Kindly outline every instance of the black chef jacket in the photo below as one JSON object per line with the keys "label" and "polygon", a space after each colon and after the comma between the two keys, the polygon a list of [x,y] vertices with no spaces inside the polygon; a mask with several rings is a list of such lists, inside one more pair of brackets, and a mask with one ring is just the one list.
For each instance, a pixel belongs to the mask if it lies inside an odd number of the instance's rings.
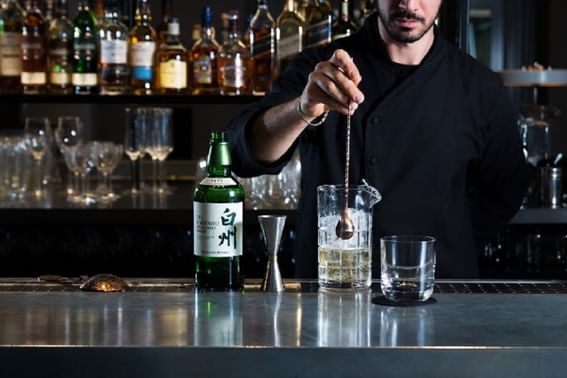
{"label": "black chef jacket", "polygon": [[296,241],[294,249],[297,278],[317,277],[317,212],[316,187],[322,184],[342,184],[344,179],[345,133],[346,117],[332,111],[323,126],[306,128],[293,147],[277,162],[269,166],[257,163],[251,156],[246,136],[250,127],[258,116],[271,107],[298,97],[303,91],[310,73],[318,62],[329,59],[336,48],[344,49],[352,56],[362,76],[360,87],[366,98],[352,117],[351,164],[351,184],[359,184],[363,178],[382,193],[384,199],[373,208],[373,276],[379,275],[379,236],[396,234],[429,235],[436,237],[437,268],[435,276],[446,278],[475,278],[478,274],[478,240],[506,224],[519,208],[528,184],[526,167],[514,113],[500,79],[497,75],[447,41],[436,31],[435,42],[422,63],[413,70],[390,62],[378,32],[376,14],[354,35],[334,42],[326,47],[306,50],[274,81],[272,91],[232,121],[227,130],[232,151],[234,173],[242,177],[278,173],[290,158],[295,146],[299,147],[302,167],[301,196],[296,219]]}

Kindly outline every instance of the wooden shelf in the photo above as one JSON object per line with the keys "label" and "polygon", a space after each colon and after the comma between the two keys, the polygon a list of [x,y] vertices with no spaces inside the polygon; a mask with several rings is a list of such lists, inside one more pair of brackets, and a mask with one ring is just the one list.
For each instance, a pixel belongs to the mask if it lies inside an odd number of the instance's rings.
{"label": "wooden shelf", "polygon": [[244,104],[253,103],[262,97],[260,96],[254,96],[250,95],[240,96],[233,96],[211,95],[196,96],[187,94],[175,95],[74,95],[63,95],[47,94],[33,95],[11,94],[0,94],[0,104],[5,105],[52,103],[79,104],[150,104],[169,105],[232,104]]}

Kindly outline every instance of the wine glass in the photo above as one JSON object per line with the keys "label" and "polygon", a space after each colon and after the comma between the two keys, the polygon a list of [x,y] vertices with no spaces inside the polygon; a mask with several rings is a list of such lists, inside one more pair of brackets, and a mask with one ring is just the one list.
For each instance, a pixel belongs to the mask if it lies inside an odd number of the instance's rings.
{"label": "wine glass", "polygon": [[124,146],[124,150],[131,162],[131,171],[132,183],[131,194],[138,194],[140,191],[141,180],[140,173],[140,161],[145,153],[145,144],[148,125],[147,109],[143,108],[126,108],[126,125]]}
{"label": "wine glass", "polygon": [[[173,150],[173,129],[171,119],[172,109],[168,108],[151,108],[151,121],[150,125],[149,138],[146,149],[152,158],[152,162],[154,179],[153,193],[165,194],[167,192],[164,178],[164,162]],[[157,171],[156,168],[156,161],[157,163]]]}
{"label": "wine glass", "polygon": [[69,172],[73,172],[72,173],[74,180],[74,188],[73,192],[68,192],[68,199],[72,202],[81,202],[81,190],[79,180],[81,169],[77,160],[77,155],[76,151],[79,145],[75,145],[73,146],[69,146],[63,149],[62,152],[63,158]]}
{"label": "wine glass", "polygon": [[[84,138],[83,125],[79,117],[69,116],[63,116],[57,118],[57,126],[55,130],[55,141],[59,151],[65,157],[64,150],[69,147],[82,143]],[[79,192],[78,183],[78,174],[70,169],[68,165],[67,194],[72,195]],[[73,177],[73,184],[71,184],[71,174]]]}
{"label": "wine glass", "polygon": [[35,162],[36,169],[34,193],[36,197],[41,197],[43,194],[42,181],[42,170],[41,164],[44,156],[45,156],[49,143],[50,123],[48,118],[44,117],[27,117],[25,120],[25,139],[29,149]]}
{"label": "wine glass", "polygon": [[89,183],[87,179],[87,175],[94,170],[93,147],[91,142],[86,144],[79,144],[70,148],[68,148],[73,150],[75,162],[78,168],[81,180],[81,191],[79,197],[79,201],[86,205],[88,205],[96,203],[96,197],[89,189]]}
{"label": "wine glass", "polygon": [[103,202],[116,200],[118,197],[112,190],[111,179],[110,177],[112,172],[118,165],[124,152],[122,144],[116,144],[112,142],[92,142],[92,155],[96,169],[103,175],[103,183],[100,197]]}

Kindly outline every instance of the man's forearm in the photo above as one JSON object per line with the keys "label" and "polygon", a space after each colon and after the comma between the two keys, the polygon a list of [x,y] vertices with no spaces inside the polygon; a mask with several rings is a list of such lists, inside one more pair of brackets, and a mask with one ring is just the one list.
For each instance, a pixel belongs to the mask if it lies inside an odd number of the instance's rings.
{"label": "man's forearm", "polygon": [[279,105],[268,110],[259,117],[257,119],[250,134],[250,143],[253,157],[258,161],[265,163],[271,163],[276,161],[282,157],[288,150],[307,125],[306,121],[311,121],[315,117],[305,117],[307,120],[302,119],[298,111],[297,105],[298,99],[296,98],[289,102]]}

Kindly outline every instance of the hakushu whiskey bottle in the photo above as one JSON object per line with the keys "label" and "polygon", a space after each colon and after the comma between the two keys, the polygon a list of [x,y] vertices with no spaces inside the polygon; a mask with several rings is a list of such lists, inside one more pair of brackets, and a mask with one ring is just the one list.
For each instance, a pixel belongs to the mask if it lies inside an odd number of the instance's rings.
{"label": "hakushu whiskey bottle", "polygon": [[243,249],[243,234],[244,188],[231,176],[231,162],[230,149],[225,133],[221,132],[213,132],[211,136],[207,164],[208,175],[196,186],[193,205],[194,220],[195,283],[198,290],[213,290],[218,291],[239,289],[243,287],[243,278],[240,271],[240,259]]}

